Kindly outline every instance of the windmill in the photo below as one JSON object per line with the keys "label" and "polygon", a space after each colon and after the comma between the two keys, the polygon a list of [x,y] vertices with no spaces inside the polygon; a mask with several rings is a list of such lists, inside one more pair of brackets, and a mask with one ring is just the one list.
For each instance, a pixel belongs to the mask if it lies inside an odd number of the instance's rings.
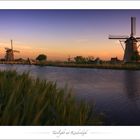
{"label": "windmill", "polygon": [[72,57],[69,55],[67,60],[69,61],[67,62],[71,62],[73,58],[74,57]]}
{"label": "windmill", "polygon": [[[131,17],[131,32],[130,36],[115,36],[109,35],[109,39],[117,39],[119,40],[122,47],[124,51],[124,55],[123,60],[125,62],[132,62],[134,58],[138,57],[139,56],[138,47],[138,42],[140,41],[140,37],[135,37],[136,33],[136,17]],[[123,43],[122,42],[126,43],[125,44],[125,47],[123,47]]]}
{"label": "windmill", "polygon": [[15,50],[13,50],[13,41],[11,39],[11,48],[5,48],[6,52],[5,59],[7,61],[14,61],[14,53],[19,53],[19,51]]}

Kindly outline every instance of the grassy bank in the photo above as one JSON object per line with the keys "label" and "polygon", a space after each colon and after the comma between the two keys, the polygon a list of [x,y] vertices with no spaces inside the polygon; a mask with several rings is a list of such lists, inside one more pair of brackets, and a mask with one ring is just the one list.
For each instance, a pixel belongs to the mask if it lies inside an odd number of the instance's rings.
{"label": "grassy bank", "polygon": [[[49,62],[49,61],[45,63],[38,63],[40,62],[36,63],[35,63],[31,65],[45,66],[51,66],[60,67],[64,67],[79,68],[89,68],[104,69],[108,69],[123,70],[140,70],[140,62],[134,63],[119,63],[115,64],[107,63],[96,64],[92,63],[94,64],[87,64],[89,63],[82,64],[72,63],[57,61],[59,62],[51,62],[53,61]],[[22,63],[18,62],[20,63],[14,62],[0,62],[0,64],[19,64],[26,65],[30,65],[29,63]]]}
{"label": "grassy bank", "polygon": [[0,71],[0,125],[89,125],[100,124],[100,121],[98,117],[94,116],[93,112],[90,110],[94,110],[89,105],[81,101],[82,102],[76,102],[75,98],[72,96],[70,91],[66,88],[58,88],[56,84],[56,83],[51,82],[43,80],[35,79],[34,80],[26,73],[24,73],[20,75],[15,71]]}
{"label": "grassy bank", "polygon": [[69,63],[49,63],[46,65],[51,66],[63,67],[67,67],[82,68],[90,68],[105,69],[109,69],[124,70],[140,70],[140,63],[135,63],[121,64],[111,64],[107,63],[103,64],[83,64]]}

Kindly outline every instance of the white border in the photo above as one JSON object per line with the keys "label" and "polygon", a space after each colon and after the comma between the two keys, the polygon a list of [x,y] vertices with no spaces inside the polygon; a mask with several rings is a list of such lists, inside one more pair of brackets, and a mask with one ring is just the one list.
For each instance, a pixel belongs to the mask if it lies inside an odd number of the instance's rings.
{"label": "white border", "polygon": [[134,1],[27,1],[0,1],[0,9],[140,9],[140,1],[136,1],[132,0]]}
{"label": "white border", "polygon": [[67,140],[74,139],[108,139],[106,140],[115,139],[138,139],[140,138],[139,133],[140,131],[139,127],[135,126],[131,127],[126,127],[102,126],[96,126],[98,127],[93,126],[89,127],[89,126],[67,126],[48,126],[50,127],[42,126],[32,126],[28,127],[22,126],[12,126],[10,127],[0,127],[0,139],[15,139],[13,140],[20,139],[35,139],[33,140],[40,139],[63,139],[69,139]]}
{"label": "white border", "polygon": [[[83,127],[77,126],[71,126],[67,127],[63,126],[62,127],[58,126],[57,127],[49,126],[50,127],[44,126],[46,127],[38,126],[33,127],[17,126],[10,126],[12,127],[6,126],[7,127],[1,126],[0,129],[0,139],[140,139],[140,137],[139,133],[140,127],[123,127],[103,126],[96,126],[98,127],[92,126],[81,126]],[[140,9],[140,1],[89,1],[0,1],[0,9]],[[55,132],[59,134],[54,134]],[[60,135],[59,137],[57,136]]]}

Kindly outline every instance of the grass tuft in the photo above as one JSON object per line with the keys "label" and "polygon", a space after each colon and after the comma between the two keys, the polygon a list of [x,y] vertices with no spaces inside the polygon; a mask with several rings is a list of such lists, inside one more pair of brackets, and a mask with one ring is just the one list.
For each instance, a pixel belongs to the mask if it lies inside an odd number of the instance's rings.
{"label": "grass tuft", "polygon": [[66,88],[58,88],[56,84],[56,83],[44,80],[36,79],[32,79],[29,75],[29,73],[23,73],[19,75],[16,71],[0,71],[0,125],[92,125],[96,124],[101,121],[95,118],[97,117],[91,118],[92,115],[91,110],[94,110],[89,105],[81,101],[82,102],[77,102],[75,98],[71,95],[71,91]]}

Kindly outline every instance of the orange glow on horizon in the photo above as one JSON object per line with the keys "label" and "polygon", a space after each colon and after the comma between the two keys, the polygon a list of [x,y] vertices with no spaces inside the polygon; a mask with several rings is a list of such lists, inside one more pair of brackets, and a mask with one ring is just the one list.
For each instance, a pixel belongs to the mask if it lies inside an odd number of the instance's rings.
{"label": "orange glow on horizon", "polygon": [[[20,51],[20,53],[15,53],[15,58],[22,58],[26,59],[28,58],[35,59],[39,54],[43,54],[47,55],[49,61],[50,60],[57,60],[66,61],[68,57],[69,56],[74,57],[80,55],[85,57],[89,56],[93,56],[94,58],[98,57],[104,60],[110,60],[111,57],[117,57],[120,59],[124,58],[123,57],[123,52],[121,48],[120,44],[113,42],[115,41],[110,42],[108,39],[107,43],[89,40],[88,40],[84,39],[86,40],[71,41],[57,42],[59,41],[53,42],[49,42],[45,43],[43,42],[39,44],[38,44],[39,42],[35,44],[31,44],[27,45],[27,43],[25,44],[15,41],[14,42],[14,49]],[[5,54],[5,47],[9,47],[10,49],[10,40],[7,44],[7,42],[4,43],[0,43],[1,46],[4,46],[1,48],[0,55],[1,56],[0,58],[4,58]],[[41,46],[43,47],[40,47]]]}

